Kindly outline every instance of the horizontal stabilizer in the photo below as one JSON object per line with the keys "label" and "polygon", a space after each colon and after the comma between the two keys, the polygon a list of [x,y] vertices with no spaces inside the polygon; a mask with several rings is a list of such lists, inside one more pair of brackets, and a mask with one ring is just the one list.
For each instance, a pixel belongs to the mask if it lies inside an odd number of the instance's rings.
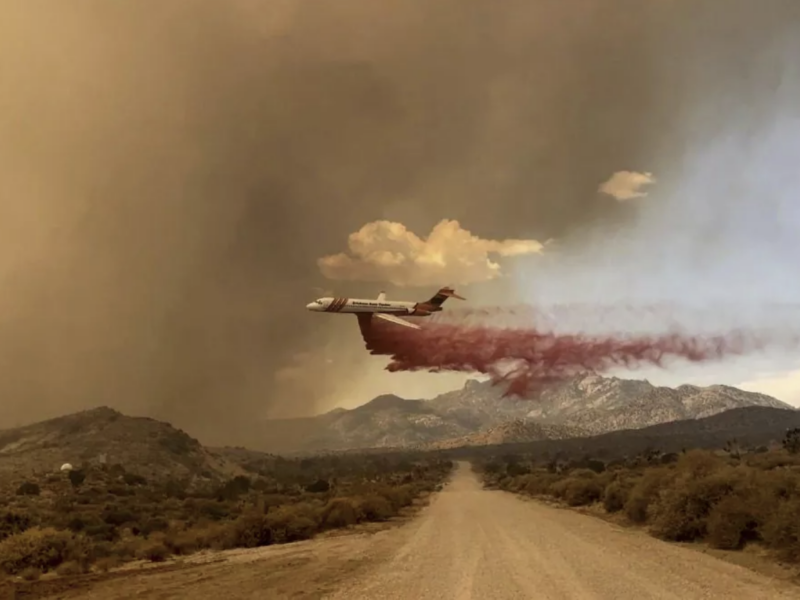
{"label": "horizontal stabilizer", "polygon": [[393,315],[382,313],[374,313],[373,316],[396,324],[416,329],[420,329],[420,326],[409,322]]}

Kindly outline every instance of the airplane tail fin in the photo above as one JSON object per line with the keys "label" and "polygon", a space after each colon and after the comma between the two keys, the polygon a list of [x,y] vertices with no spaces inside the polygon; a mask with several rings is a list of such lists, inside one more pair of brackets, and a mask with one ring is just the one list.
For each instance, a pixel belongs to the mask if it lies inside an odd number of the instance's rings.
{"label": "airplane tail fin", "polygon": [[377,299],[378,302],[381,302],[385,300],[386,298],[386,293],[383,291],[381,291],[378,296]]}
{"label": "airplane tail fin", "polygon": [[465,300],[465,298],[455,293],[453,289],[449,287],[443,287],[427,302],[435,307],[439,307],[449,298],[454,298],[462,300]]}

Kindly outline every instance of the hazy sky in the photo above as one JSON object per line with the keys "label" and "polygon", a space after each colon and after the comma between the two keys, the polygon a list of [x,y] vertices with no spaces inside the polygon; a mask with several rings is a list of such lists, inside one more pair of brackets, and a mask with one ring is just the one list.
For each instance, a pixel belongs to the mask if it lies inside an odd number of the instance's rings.
{"label": "hazy sky", "polygon": [[[385,358],[366,356],[353,318],[306,312],[304,305],[324,292],[373,296],[383,288],[392,296],[424,300],[441,284],[496,278],[459,287],[471,304],[687,300],[703,305],[734,298],[751,306],[770,300],[800,303],[800,212],[796,141],[800,132],[800,4],[795,0],[506,0],[501,6],[488,0],[200,1],[77,0],[67,3],[8,0],[0,8],[0,428],[101,404],[170,421],[211,443],[233,442],[260,417],[304,414],[363,403],[381,391],[422,398],[461,384],[462,377],[384,373]],[[785,376],[800,365],[785,355],[717,369],[653,375],[676,381],[748,383],[800,403],[800,385]],[[640,184],[646,196],[607,195],[598,188],[620,170],[634,173],[608,185]],[[391,254],[426,259],[425,269],[387,268]],[[324,275],[375,279],[381,264],[387,269],[385,282],[335,281]],[[426,247],[426,237],[441,221],[435,243]]]}

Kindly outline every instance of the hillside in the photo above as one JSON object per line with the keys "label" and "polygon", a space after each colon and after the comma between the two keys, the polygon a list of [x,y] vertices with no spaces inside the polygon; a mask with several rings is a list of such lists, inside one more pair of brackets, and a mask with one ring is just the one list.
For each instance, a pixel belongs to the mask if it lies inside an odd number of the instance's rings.
{"label": "hillside", "polygon": [[129,472],[153,479],[198,477],[209,479],[224,478],[241,473],[242,469],[234,462],[225,457],[224,452],[215,452],[205,448],[196,439],[168,424],[148,418],[126,416],[108,407],[100,407],[14,429],[0,430],[0,478],[7,480],[34,472],[40,473],[57,471],[63,463],[70,463],[76,468],[92,465],[121,465]]}
{"label": "hillside", "polygon": [[353,410],[340,409],[317,417],[265,422],[260,435],[249,444],[265,451],[279,452],[411,447],[450,448],[460,445],[482,445],[507,442],[533,441],[549,437],[553,439],[600,434],[625,429],[636,429],[673,421],[702,418],[732,409],[755,406],[794,410],[791,406],[768,396],[719,385],[706,387],[685,385],[675,388],[653,386],[650,382],[592,375],[583,375],[545,390],[538,397],[522,399],[502,397],[504,388],[487,382],[470,381],[461,389],[446,393],[429,400],[406,400],[394,395],[381,396]]}
{"label": "hillside", "polygon": [[654,449],[664,452],[679,452],[684,449],[699,448],[723,448],[729,441],[742,448],[779,444],[788,429],[800,427],[800,411],[760,406],[751,406],[729,410],[707,417],[659,424],[644,428],[623,430],[588,437],[557,440],[552,439],[494,445],[460,447],[447,451],[451,457],[471,457],[494,454],[499,452],[528,453],[544,456],[577,457],[590,456],[606,459],[629,457]]}
{"label": "hillside", "polygon": [[[266,421],[263,436],[253,444],[260,449],[271,451],[304,451],[308,452],[333,450],[416,447],[437,440],[467,435],[474,430],[471,422],[464,422],[458,417],[440,414],[430,402],[422,400],[408,400],[392,395],[382,395],[366,404],[351,410],[339,410],[312,418]],[[303,436],[290,438],[285,432],[300,430],[299,422],[303,424]]]}
{"label": "hillside", "polygon": [[791,406],[767,395],[744,391],[729,386],[715,385],[705,387],[683,385],[676,388],[658,387],[642,380],[626,380],[614,377],[607,378],[594,375],[586,375],[549,389],[543,393],[527,416],[543,422],[552,422],[576,426],[595,434],[624,429],[641,428],[660,423],[707,417],[727,410],[752,406],[761,406],[794,410]]}
{"label": "hillside", "polygon": [[431,443],[428,447],[435,450],[454,448],[465,446],[483,446],[546,440],[559,440],[585,437],[589,433],[584,429],[567,425],[545,424],[523,419],[515,419],[466,436]]}

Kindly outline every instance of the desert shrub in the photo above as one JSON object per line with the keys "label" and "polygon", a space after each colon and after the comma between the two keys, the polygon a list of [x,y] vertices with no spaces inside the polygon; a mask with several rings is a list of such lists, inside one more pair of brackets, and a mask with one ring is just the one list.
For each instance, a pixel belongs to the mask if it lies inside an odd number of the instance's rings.
{"label": "desert shrub", "polygon": [[623,509],[625,514],[628,519],[635,523],[646,523],[651,503],[656,499],[661,488],[669,486],[674,475],[665,469],[667,468],[653,468],[646,471],[644,475],[634,484],[628,496]]}
{"label": "desert shrub", "polygon": [[561,479],[560,476],[553,473],[545,472],[537,472],[524,479],[522,490],[528,494],[533,495],[540,495],[550,493],[550,489],[553,484]]}
{"label": "desert shrub", "polygon": [[183,431],[178,430],[168,433],[158,439],[158,443],[170,452],[177,455],[185,455],[190,453],[194,450],[198,449],[199,443]]}
{"label": "desert shrub", "polygon": [[545,493],[558,499],[564,499],[566,495],[566,490],[569,485],[570,481],[568,478],[557,477],[548,487]]}
{"label": "desert shrub", "polygon": [[783,448],[791,454],[796,454],[800,453],[800,428],[792,428],[787,431],[782,442]]}
{"label": "desert shrub", "polygon": [[311,493],[324,493],[329,492],[331,486],[328,480],[320,479],[308,485],[304,488],[306,492]]}
{"label": "desert shrub", "polygon": [[[730,467],[720,468],[719,464],[698,457],[686,465],[669,488],[661,490],[652,508],[652,533],[662,539],[674,541],[691,541],[704,538],[707,532],[707,521],[710,513],[714,506],[735,490],[737,482],[741,477],[741,471]],[[683,466],[679,460],[679,467]]]}
{"label": "desert shrub", "polygon": [[226,536],[220,539],[220,543],[223,548],[228,547],[253,548],[266,546],[274,543],[274,536],[271,524],[266,515],[262,513],[253,511],[242,515],[233,522]]}
{"label": "desert shrub", "polygon": [[93,541],[92,546],[92,556],[96,559],[108,557],[114,555],[114,544],[110,542],[104,541]]}
{"label": "desert shrub", "polygon": [[312,519],[294,510],[288,509],[283,509],[266,515],[267,522],[272,532],[275,543],[287,543],[309,539],[316,533],[318,526]]}
{"label": "desert shrub", "polygon": [[112,556],[116,557],[124,561],[140,558],[142,548],[146,542],[141,538],[123,538],[112,546]]}
{"label": "desert shrub", "polygon": [[399,510],[412,504],[414,499],[415,494],[412,485],[402,485],[397,487],[386,487],[380,490],[379,489],[379,494],[388,500],[391,505],[394,512],[398,512]]}
{"label": "desert shrub", "polygon": [[26,581],[36,581],[40,579],[42,575],[42,570],[35,567],[28,567],[19,572],[19,574],[22,579]]}
{"label": "desert shrub", "polygon": [[166,497],[170,499],[175,499],[184,500],[188,495],[187,491],[188,485],[187,481],[178,479],[170,478],[163,484],[163,492]]}
{"label": "desert shrub", "polygon": [[603,461],[586,457],[582,458],[582,459],[570,462],[567,470],[572,471],[580,470],[583,471],[591,471],[597,474],[604,472],[606,469],[606,465]]}
{"label": "desert shrub", "polygon": [[354,525],[358,522],[358,512],[349,499],[342,498],[338,498],[330,501],[324,508],[321,514],[321,519],[323,527],[330,528],[341,528]]}
{"label": "desert shrub", "polygon": [[188,555],[207,547],[211,546],[210,537],[204,537],[201,532],[194,530],[186,530],[188,531],[170,532],[166,534],[162,542],[172,554],[182,556]]}
{"label": "desert shrub", "polygon": [[86,473],[81,470],[71,470],[68,474],[68,478],[73,487],[76,488],[80,487],[84,482],[86,478]]}
{"label": "desert shrub", "polygon": [[38,496],[42,493],[39,485],[33,482],[24,482],[16,489],[16,494],[20,496]]}
{"label": "desert shrub", "polygon": [[20,533],[9,536],[0,543],[0,569],[9,574],[16,574],[27,568],[36,568],[44,572],[54,569],[64,562],[70,560],[75,560],[82,564],[88,564],[91,558],[91,544],[85,537],[65,531],[60,531],[50,528],[37,528],[28,529]]}
{"label": "desert shrub", "polygon": [[593,503],[599,500],[603,493],[603,487],[599,481],[594,477],[590,478],[586,477],[569,477],[565,482],[563,493],[563,498],[569,506],[585,506]]}
{"label": "desert shrub", "polygon": [[707,541],[713,548],[732,550],[741,548],[748,541],[757,539],[759,523],[754,503],[758,499],[753,495],[746,495],[739,493],[724,498],[714,505],[709,512],[707,523]]}
{"label": "desert shrub", "polygon": [[142,486],[147,485],[147,479],[140,475],[133,473],[124,472],[121,476],[123,481],[126,485],[133,486]]}
{"label": "desert shrub", "polygon": [[218,492],[218,499],[223,500],[236,500],[241,496],[249,492],[252,485],[251,480],[245,476],[237,476],[225,483]]}
{"label": "desert shrub", "polygon": [[103,513],[103,520],[106,524],[117,527],[130,523],[135,523],[138,519],[138,515],[128,510],[111,508]]}
{"label": "desert shrub", "polygon": [[123,564],[119,557],[115,556],[107,556],[105,557],[98,558],[94,565],[97,570],[101,572],[106,572]]}
{"label": "desert shrub", "polygon": [[139,528],[139,533],[146,537],[155,532],[166,532],[169,528],[169,522],[163,518],[159,517],[153,517],[155,518],[148,519],[143,522]]}
{"label": "desert shrub", "polygon": [[676,466],[679,473],[686,476],[694,478],[699,478],[712,474],[726,465],[725,461],[719,457],[707,451],[701,450],[691,450],[679,457]]}
{"label": "desert shrub", "polygon": [[780,559],[791,562],[800,562],[800,499],[793,498],[780,502],[773,513],[766,518],[761,530],[761,536],[768,547],[776,552]]}
{"label": "desert shrub", "polygon": [[82,532],[86,536],[96,541],[114,542],[119,539],[120,535],[119,529],[115,526],[104,522],[86,524]]}
{"label": "desert shrub", "polygon": [[0,541],[11,535],[21,532],[29,528],[33,525],[33,519],[28,515],[23,513],[12,511],[7,511],[0,516]]}
{"label": "desert shrub", "polygon": [[201,500],[194,502],[194,501],[188,506],[188,510],[195,513],[199,516],[208,518],[215,521],[219,521],[228,518],[230,515],[230,508],[228,505],[212,500]]}
{"label": "desert shrub", "polygon": [[513,477],[517,477],[528,474],[532,471],[529,466],[521,464],[515,462],[507,465],[506,471],[507,475]]}
{"label": "desert shrub", "polygon": [[503,467],[502,464],[497,461],[489,461],[483,465],[483,472],[490,475],[500,473]]}
{"label": "desert shrub", "polygon": [[264,506],[265,510],[268,510],[292,503],[295,500],[289,496],[282,494],[266,494],[260,499],[260,503]]}
{"label": "desert shrub", "polygon": [[391,505],[387,499],[381,496],[373,494],[359,499],[357,506],[360,521],[380,522],[388,520],[395,515]]}
{"label": "desert shrub", "polygon": [[623,510],[628,499],[632,485],[618,480],[610,483],[605,489],[602,498],[604,509],[609,513],[616,513]]}
{"label": "desert shrub", "polygon": [[56,573],[60,576],[64,577],[69,576],[73,576],[81,574],[83,571],[81,564],[74,560],[70,560],[59,565],[56,569]]}
{"label": "desert shrub", "polygon": [[777,500],[787,500],[796,497],[800,492],[800,477],[797,473],[784,469],[778,469],[762,473],[755,484],[767,494]]}
{"label": "desert shrub", "polygon": [[165,562],[171,555],[169,548],[163,543],[154,541],[146,544],[141,548],[138,554],[139,558],[153,562]]}

